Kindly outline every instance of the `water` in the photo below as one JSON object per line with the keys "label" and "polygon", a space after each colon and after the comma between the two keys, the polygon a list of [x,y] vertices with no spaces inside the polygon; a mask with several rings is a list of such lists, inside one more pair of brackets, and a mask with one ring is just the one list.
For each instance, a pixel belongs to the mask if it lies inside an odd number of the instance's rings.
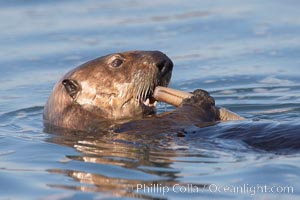
{"label": "water", "polygon": [[[300,87],[299,72],[300,34],[299,2],[294,0],[280,1],[252,1],[244,2],[231,0],[225,1],[139,1],[130,0],[122,1],[26,1],[17,0],[0,2],[0,151],[0,199],[200,199],[299,199],[300,179],[300,138],[299,133]],[[45,132],[42,121],[43,106],[55,82],[66,72],[79,64],[96,57],[114,52],[124,51],[133,49],[162,50],[175,62],[171,87],[191,91],[197,88],[207,89],[214,96],[218,105],[226,107],[248,118],[246,122],[231,122],[201,129],[192,126],[187,128],[185,137],[164,133],[154,135],[143,133],[97,133],[90,135],[75,133],[60,135]],[[160,105],[159,112],[173,109],[168,106]],[[252,130],[251,134],[246,134],[247,127]]]}

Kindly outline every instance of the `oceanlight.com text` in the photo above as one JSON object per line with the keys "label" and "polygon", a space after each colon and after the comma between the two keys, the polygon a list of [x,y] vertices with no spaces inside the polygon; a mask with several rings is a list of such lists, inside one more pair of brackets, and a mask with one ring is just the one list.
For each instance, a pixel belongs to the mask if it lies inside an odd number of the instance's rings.
{"label": "oceanlight.com text", "polygon": [[214,184],[198,185],[188,184],[184,185],[178,184],[171,185],[155,184],[137,184],[135,189],[137,193],[145,193],[160,194],[164,195],[170,192],[175,193],[208,193],[206,192],[213,193],[231,193],[240,194],[253,195],[265,193],[270,193],[277,194],[283,193],[290,194],[295,192],[293,186],[270,185],[262,185],[258,184],[254,185],[247,184],[237,185],[226,185]]}

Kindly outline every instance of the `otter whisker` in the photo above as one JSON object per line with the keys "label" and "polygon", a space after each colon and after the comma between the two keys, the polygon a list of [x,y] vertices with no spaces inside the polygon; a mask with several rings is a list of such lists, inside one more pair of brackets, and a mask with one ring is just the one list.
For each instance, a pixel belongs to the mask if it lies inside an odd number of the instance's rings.
{"label": "otter whisker", "polygon": [[150,89],[148,88],[145,94],[146,94],[146,98],[149,98],[150,92],[149,93]]}
{"label": "otter whisker", "polygon": [[143,85],[142,84],[139,88],[137,96],[137,98],[139,101],[142,100],[143,89]]}
{"label": "otter whisker", "polygon": [[142,94],[143,100],[146,100],[148,96],[148,92],[150,88],[148,88],[152,85],[150,84],[144,84],[143,87],[143,96]]}
{"label": "otter whisker", "polygon": [[[135,89],[134,94],[135,98],[140,102],[143,102],[150,98],[151,96],[154,92],[155,87],[159,85],[162,86],[167,86],[167,84],[168,80],[162,80],[157,77],[156,73],[153,73],[149,78],[149,74],[146,75],[146,74],[140,72],[139,75],[140,76],[135,76],[136,82],[142,83],[144,84],[137,85]],[[143,78],[147,77],[147,79],[145,79]]]}
{"label": "otter whisker", "polygon": [[142,100],[144,100],[144,94],[145,84],[143,84],[141,88],[143,89],[141,89],[140,98]]}
{"label": "otter whisker", "polygon": [[136,96],[137,94],[136,99],[140,100],[141,98],[142,87],[140,85],[137,90]]}
{"label": "otter whisker", "polygon": [[145,85],[143,96],[143,100],[146,100],[147,99],[147,95],[148,93],[149,87]]}

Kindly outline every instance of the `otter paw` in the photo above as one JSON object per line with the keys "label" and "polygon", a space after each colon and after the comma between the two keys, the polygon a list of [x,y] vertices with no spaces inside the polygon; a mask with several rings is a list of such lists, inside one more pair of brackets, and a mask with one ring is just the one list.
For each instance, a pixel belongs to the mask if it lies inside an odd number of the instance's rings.
{"label": "otter paw", "polygon": [[202,107],[208,107],[215,106],[215,101],[213,97],[211,97],[207,91],[201,89],[197,89],[193,92],[191,93],[195,94],[190,98],[184,99],[182,103],[183,107],[185,105],[192,105]]}

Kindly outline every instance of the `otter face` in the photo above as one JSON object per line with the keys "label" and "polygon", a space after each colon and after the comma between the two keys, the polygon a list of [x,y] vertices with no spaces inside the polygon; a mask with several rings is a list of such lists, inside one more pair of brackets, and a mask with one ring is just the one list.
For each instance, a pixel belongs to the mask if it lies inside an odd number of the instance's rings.
{"label": "otter face", "polygon": [[103,118],[116,120],[123,119],[129,119],[151,114],[155,113],[155,101],[153,97],[153,91],[156,86],[167,86],[170,80],[173,66],[172,61],[164,54],[158,51],[133,51],[108,55],[88,62],[78,67],[66,74],[56,86],[47,103],[44,115],[47,119],[47,113],[51,112],[51,107],[57,106],[62,107],[57,114],[58,115],[64,112],[64,108],[69,110],[72,105],[81,107],[84,111]]}

